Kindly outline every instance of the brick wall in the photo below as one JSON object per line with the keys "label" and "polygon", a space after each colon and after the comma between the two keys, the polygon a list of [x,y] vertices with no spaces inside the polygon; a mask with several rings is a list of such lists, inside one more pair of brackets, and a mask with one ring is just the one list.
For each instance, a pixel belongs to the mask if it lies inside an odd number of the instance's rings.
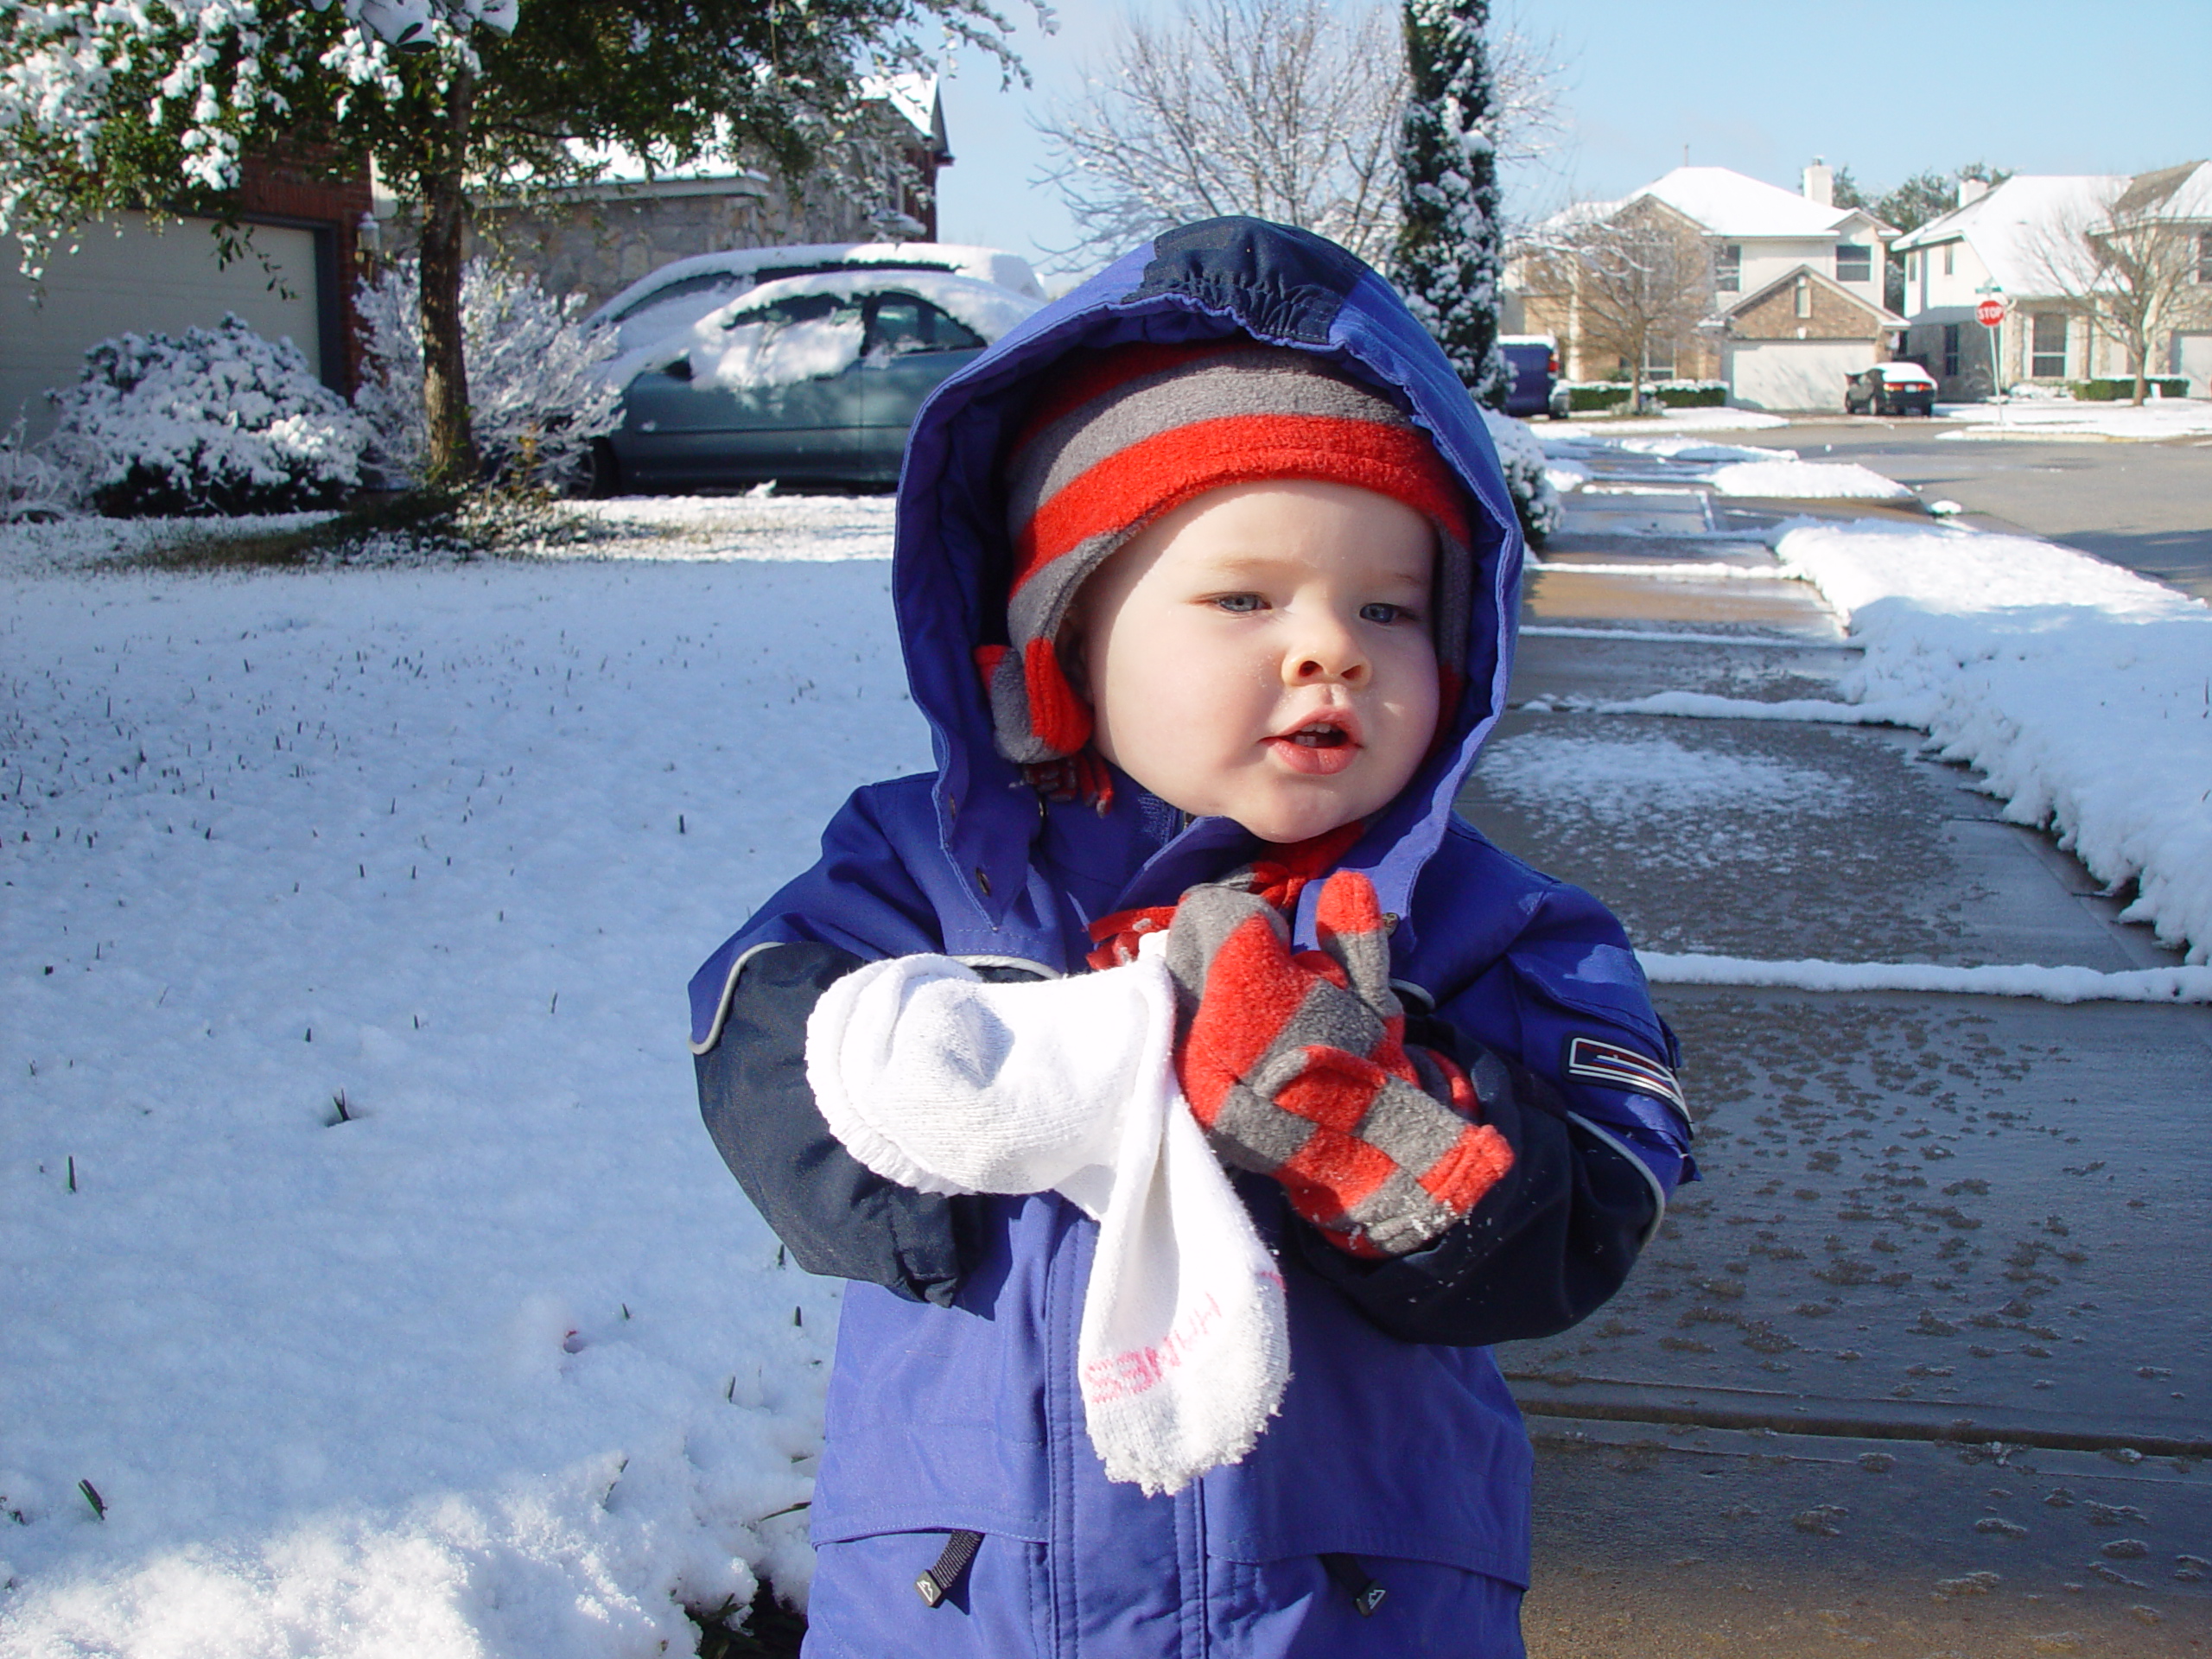
{"label": "brick wall", "polygon": [[1796,283],[1785,283],[1768,295],[1731,314],[1732,336],[1739,340],[1871,340],[1879,343],[1884,334],[1879,317],[1861,303],[1817,282],[1808,282],[1810,315],[1798,315]]}

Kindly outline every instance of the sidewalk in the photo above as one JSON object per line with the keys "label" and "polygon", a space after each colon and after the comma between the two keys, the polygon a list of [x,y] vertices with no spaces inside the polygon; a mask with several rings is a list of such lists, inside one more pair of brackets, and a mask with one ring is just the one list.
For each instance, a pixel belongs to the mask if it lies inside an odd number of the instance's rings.
{"label": "sidewalk", "polygon": [[[2212,1623],[2212,1322],[2198,1290],[2212,1228],[2202,1110],[2212,1089],[2212,1008],[1894,993],[1850,995],[1660,985],[1657,1001],[1681,1036],[1706,1180],[1687,1189],[1616,1306],[1564,1338],[1500,1351],[1539,1446],[1537,1580],[1528,1606],[1535,1656],[1833,1653],[2202,1652]],[[1812,588],[1770,577],[1771,505],[1711,497],[1682,462],[1627,456],[1601,460],[1530,582],[1515,700],[1462,804],[1501,843],[1608,900],[1646,950],[1866,963],[2075,965],[2112,971],[2178,963],[2044,835],[2005,822],[1965,769],[1923,758],[1919,734],[1878,727],[1572,712],[1573,703],[1685,690],[1762,702],[1832,697],[1856,656]],[[1836,516],[1917,512],[1830,503]]]}

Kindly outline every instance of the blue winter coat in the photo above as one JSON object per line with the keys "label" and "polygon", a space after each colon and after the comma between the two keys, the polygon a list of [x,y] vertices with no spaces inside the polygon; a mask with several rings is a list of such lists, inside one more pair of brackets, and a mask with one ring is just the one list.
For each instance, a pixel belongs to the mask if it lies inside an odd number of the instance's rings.
{"label": "blue winter coat", "polygon": [[[849,1278],[810,1530],[818,1552],[809,1655],[1315,1656],[1518,1654],[1518,1596],[1528,1582],[1530,1447],[1485,1344],[1564,1330],[1617,1290],[1688,1162],[1673,1047],[1618,922],[1594,900],[1503,854],[1452,813],[1454,794],[1505,703],[1523,545],[1491,444],[1465,390],[1392,289],[1352,255],[1304,232],[1230,218],[1165,235],[1034,316],[938,391],[913,427],[899,493],[893,590],[913,697],[933,730],[938,772],[861,789],[827,829],[821,862],[773,897],[693,980],[693,1039],[706,1122],[726,1160],[803,1267]],[[866,959],[943,951],[1011,977],[1082,971],[1090,921],[1119,909],[1164,902],[1251,859],[1258,843],[1227,819],[1187,821],[1123,779],[1110,810],[1044,804],[995,750],[973,648],[1002,639],[1004,540],[995,462],[1029,397],[1071,348],[1237,334],[1317,353],[1395,397],[1430,434],[1471,494],[1480,571],[1464,696],[1437,753],[1342,861],[1369,873],[1388,912],[1412,1041],[1507,1062],[1515,1084],[1493,1115],[1516,1162],[1465,1221],[1415,1255],[1381,1262],[1345,1256],[1290,1211],[1272,1182],[1237,1178],[1287,1283],[1293,1372],[1281,1412],[1249,1456],[1167,1497],[1108,1481],[1085,1434],[1073,1357],[1095,1225],[1058,1196],[944,1199],[905,1191],[867,1173],[828,1135],[803,1080],[804,1020],[824,987]],[[952,1535],[982,1540],[938,1605],[915,1589]],[[1295,931],[1312,944],[1311,887]]]}

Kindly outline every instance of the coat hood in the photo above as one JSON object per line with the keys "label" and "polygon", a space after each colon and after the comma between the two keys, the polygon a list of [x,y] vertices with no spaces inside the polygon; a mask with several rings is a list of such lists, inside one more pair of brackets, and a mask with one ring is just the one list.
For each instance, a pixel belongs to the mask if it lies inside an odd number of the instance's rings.
{"label": "coat hood", "polygon": [[[1459,786],[1504,706],[1518,613],[1524,543],[1498,461],[1477,406],[1444,356],[1394,289],[1354,254],[1313,233],[1240,216],[1202,221],[1159,237],[1027,320],[938,388],[920,410],[909,438],[897,507],[893,594],[912,694],[931,726],[938,766],[934,798],[942,843],[984,925],[996,926],[1025,885],[1040,813],[1018,768],[995,751],[991,712],[973,660],[978,645],[1003,642],[1007,547],[999,462],[1032,399],[1067,353],[1141,341],[1169,345],[1239,335],[1309,352],[1384,393],[1426,431],[1468,494],[1474,574],[1461,696],[1430,759],[1341,862],[1370,872],[1385,909],[1403,913],[1414,880],[1443,836]],[[1183,834],[1205,842],[1232,826],[1201,819]]]}

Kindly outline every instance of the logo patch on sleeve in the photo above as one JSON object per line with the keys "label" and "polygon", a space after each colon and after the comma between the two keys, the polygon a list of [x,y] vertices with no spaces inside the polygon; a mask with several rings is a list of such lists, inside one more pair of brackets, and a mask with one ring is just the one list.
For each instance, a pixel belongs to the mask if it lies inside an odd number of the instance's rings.
{"label": "logo patch on sleeve", "polygon": [[1593,1038],[1578,1035],[1569,1039],[1565,1069],[1567,1077],[1649,1096],[1666,1102],[1688,1127],[1690,1122],[1683,1093],[1672,1069],[1643,1053]]}

